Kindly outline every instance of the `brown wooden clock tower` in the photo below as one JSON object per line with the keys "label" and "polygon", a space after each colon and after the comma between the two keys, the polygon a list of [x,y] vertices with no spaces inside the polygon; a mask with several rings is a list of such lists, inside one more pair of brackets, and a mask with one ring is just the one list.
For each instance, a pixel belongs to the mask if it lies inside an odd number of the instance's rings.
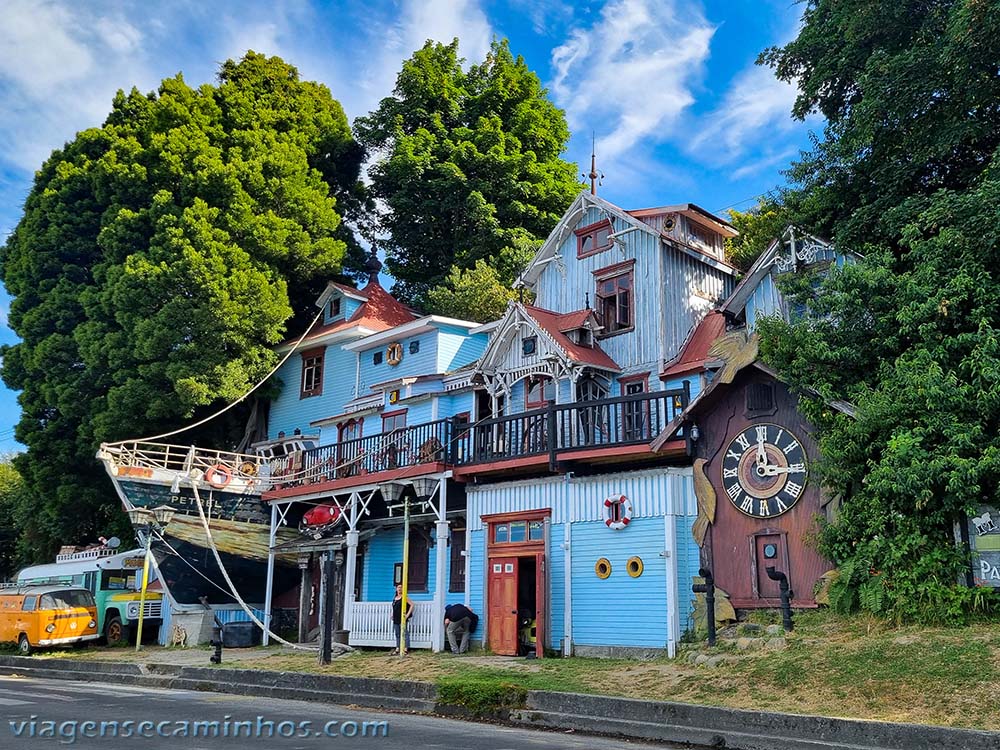
{"label": "brown wooden clock tower", "polygon": [[697,439],[691,442],[694,459],[694,479],[700,514],[693,532],[701,547],[702,564],[712,571],[717,587],[725,591],[736,609],[774,607],[780,604],[778,584],[766,575],[768,565],[786,574],[793,593],[793,607],[816,606],[814,591],[818,580],[834,566],[816,551],[813,539],[817,526],[817,517],[828,513],[818,480],[811,472],[818,453],[809,426],[797,409],[797,398],[767,367],[756,361],[738,370],[723,370],[688,410],[689,425],[697,425]]}

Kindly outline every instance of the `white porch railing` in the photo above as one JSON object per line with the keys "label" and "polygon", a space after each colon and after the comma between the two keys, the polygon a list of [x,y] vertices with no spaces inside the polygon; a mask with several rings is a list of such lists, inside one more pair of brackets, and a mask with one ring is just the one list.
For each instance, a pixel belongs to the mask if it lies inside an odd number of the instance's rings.
{"label": "white porch railing", "polygon": [[[348,605],[352,608],[349,644],[353,646],[378,646],[394,648],[396,644],[393,636],[392,615],[392,602],[355,602]],[[414,602],[414,614],[408,624],[411,648],[431,648],[433,628],[433,602]]]}

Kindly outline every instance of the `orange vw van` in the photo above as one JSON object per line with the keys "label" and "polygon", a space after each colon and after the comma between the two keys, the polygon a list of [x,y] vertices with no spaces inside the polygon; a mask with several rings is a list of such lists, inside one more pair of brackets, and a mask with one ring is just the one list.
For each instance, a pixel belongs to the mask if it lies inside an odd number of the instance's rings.
{"label": "orange vw van", "polygon": [[98,638],[96,605],[92,594],[87,589],[53,585],[38,585],[12,588],[0,588],[0,642],[17,643],[19,652],[25,655],[30,654],[34,648],[81,643]]}

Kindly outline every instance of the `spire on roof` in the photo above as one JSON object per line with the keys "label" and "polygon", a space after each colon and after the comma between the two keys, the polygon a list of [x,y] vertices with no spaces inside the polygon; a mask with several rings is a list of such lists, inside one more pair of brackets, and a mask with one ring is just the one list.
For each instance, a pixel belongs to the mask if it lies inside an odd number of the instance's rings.
{"label": "spire on roof", "polygon": [[582,173],[583,178],[589,178],[591,189],[590,191],[592,195],[597,195],[597,185],[602,185],[604,174],[596,169],[596,134],[592,130],[592,142],[591,169],[589,174]]}
{"label": "spire on roof", "polygon": [[372,248],[371,253],[365,265],[365,267],[369,275],[369,283],[378,284],[378,276],[383,264],[378,260],[376,252],[374,248]]}

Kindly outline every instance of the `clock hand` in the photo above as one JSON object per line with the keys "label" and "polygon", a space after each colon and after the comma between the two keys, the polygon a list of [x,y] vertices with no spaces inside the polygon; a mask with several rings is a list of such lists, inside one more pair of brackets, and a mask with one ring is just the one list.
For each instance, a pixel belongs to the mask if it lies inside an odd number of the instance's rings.
{"label": "clock hand", "polygon": [[756,462],[759,467],[763,467],[768,463],[768,459],[766,451],[764,447],[764,440],[763,435],[758,434],[758,438],[756,458]]}
{"label": "clock hand", "polygon": [[772,465],[761,466],[761,476],[775,476],[782,474],[800,473],[804,471],[799,465],[795,465],[783,467]]}

